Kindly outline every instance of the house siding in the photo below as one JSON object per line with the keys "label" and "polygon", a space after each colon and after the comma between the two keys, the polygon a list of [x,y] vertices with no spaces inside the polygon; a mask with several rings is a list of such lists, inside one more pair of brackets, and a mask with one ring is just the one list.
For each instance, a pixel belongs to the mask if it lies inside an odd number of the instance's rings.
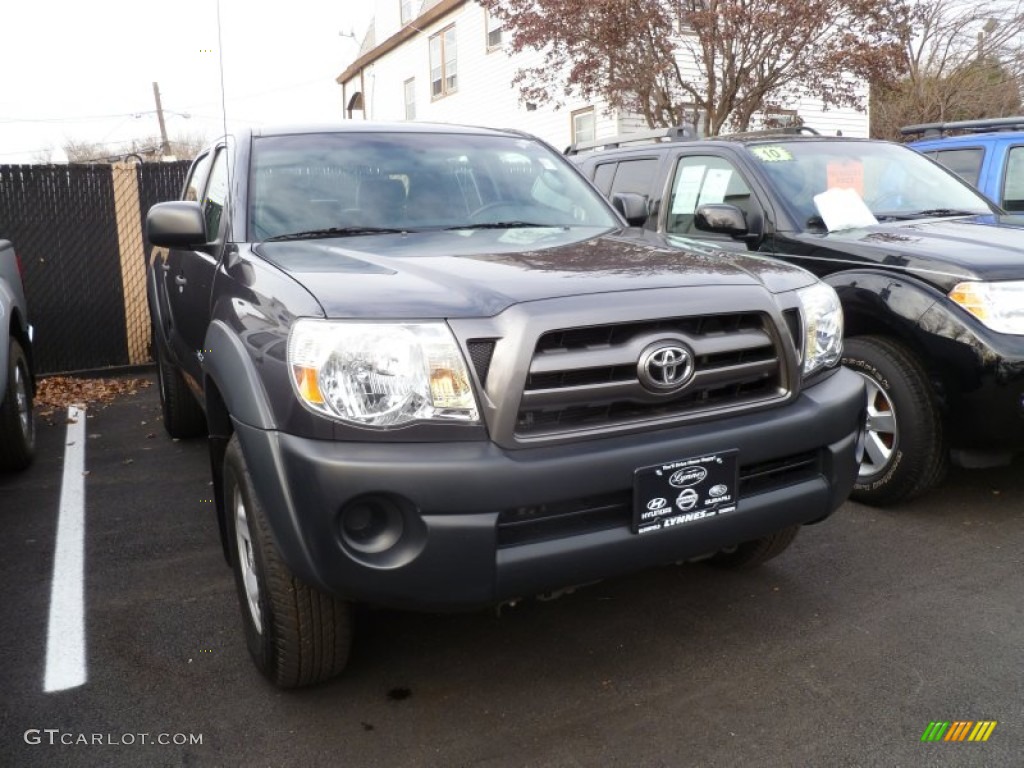
{"label": "house siding", "polygon": [[[487,50],[485,9],[471,1],[460,4],[429,24],[421,25],[423,15],[441,0],[427,0],[418,9],[420,13],[410,26],[417,32],[372,62],[353,71],[350,66],[348,78],[340,79],[348,100],[364,86],[364,110],[352,113],[353,120],[402,121],[405,116],[404,83],[413,77],[417,121],[481,125],[498,128],[516,128],[535,134],[561,150],[572,142],[572,113],[587,107],[595,108],[595,133],[598,140],[647,128],[642,117],[609,110],[605,103],[568,98],[559,106],[547,104],[531,109],[520,101],[518,89],[511,84],[519,68],[543,65],[543,55],[533,50],[510,56],[506,48]],[[455,92],[436,98],[430,96],[429,38],[452,24],[456,27],[458,84]],[[795,104],[805,124],[829,135],[841,130],[847,136],[868,136],[868,114],[848,109],[822,110],[821,102],[806,98]],[[367,33],[377,41],[386,41],[402,30],[399,0],[376,0],[373,28]],[[694,61],[680,61],[689,73],[697,73]]]}

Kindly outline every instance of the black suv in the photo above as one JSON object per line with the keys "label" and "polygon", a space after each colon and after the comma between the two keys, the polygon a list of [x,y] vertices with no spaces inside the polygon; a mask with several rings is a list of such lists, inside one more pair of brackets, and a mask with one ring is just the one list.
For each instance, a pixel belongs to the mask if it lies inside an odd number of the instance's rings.
{"label": "black suv", "polygon": [[842,313],[834,291],[805,270],[749,255],[724,260],[707,251],[685,252],[622,236],[627,224],[557,151],[521,133],[408,124],[388,126],[359,122],[340,128],[264,130],[232,135],[198,156],[179,201],[156,205],[148,212],[148,237],[155,245],[148,285],[165,425],[171,436],[208,435],[222,541],[235,575],[250,651],[260,670],[282,687],[316,682],[341,670],[347,659],[352,601],[422,609],[454,609],[515,600],[645,567],[706,556],[725,566],[750,567],[782,552],[801,525],[825,518],[843,502],[852,487],[863,442],[864,393],[860,378],[841,367]]}
{"label": "black suv", "polygon": [[569,149],[573,160],[630,222],[689,248],[695,239],[723,250],[764,253],[805,267],[835,287],[841,299],[847,324],[843,360],[867,382],[868,443],[853,497],[880,506],[909,498],[939,483],[951,456],[965,467],[1006,463],[1024,444],[1024,218],[1007,215],[946,169],[902,145],[882,141],[820,136],[806,130],[747,134],[700,140],[677,128],[660,134]]}

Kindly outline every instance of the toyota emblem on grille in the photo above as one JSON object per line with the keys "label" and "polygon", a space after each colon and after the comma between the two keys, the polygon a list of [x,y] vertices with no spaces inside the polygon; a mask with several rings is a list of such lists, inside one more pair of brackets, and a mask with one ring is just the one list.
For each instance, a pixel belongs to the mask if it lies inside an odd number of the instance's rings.
{"label": "toyota emblem on grille", "polygon": [[639,381],[647,388],[660,393],[674,392],[684,387],[694,375],[694,364],[693,357],[689,350],[677,343],[671,342],[659,342],[647,348],[641,355],[638,366]]}

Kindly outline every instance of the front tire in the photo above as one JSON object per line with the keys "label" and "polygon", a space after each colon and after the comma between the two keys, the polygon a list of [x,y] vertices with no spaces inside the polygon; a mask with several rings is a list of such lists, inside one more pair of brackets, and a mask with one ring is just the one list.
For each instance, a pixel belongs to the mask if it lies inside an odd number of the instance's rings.
{"label": "front tire", "polygon": [[232,436],[225,455],[224,478],[225,509],[229,546],[248,647],[256,667],[272,682],[283,689],[316,684],[335,676],[343,670],[348,660],[352,630],[350,603],[324,593],[305,583],[291,571],[281,557],[273,541],[266,515],[256,496],[237,436]]}
{"label": "front tire", "polygon": [[892,339],[878,336],[858,336],[845,340],[843,363],[863,377],[867,392],[867,416],[865,452],[851,498],[867,505],[884,506],[911,499],[936,486],[944,476],[949,463],[942,421],[929,380],[919,361],[909,349]]}
{"label": "front tire", "polygon": [[27,357],[19,342],[13,338],[9,340],[8,365],[5,374],[7,379],[4,399],[0,406],[0,470],[19,470],[27,468],[33,462],[35,446],[35,430],[33,408],[33,386]]}

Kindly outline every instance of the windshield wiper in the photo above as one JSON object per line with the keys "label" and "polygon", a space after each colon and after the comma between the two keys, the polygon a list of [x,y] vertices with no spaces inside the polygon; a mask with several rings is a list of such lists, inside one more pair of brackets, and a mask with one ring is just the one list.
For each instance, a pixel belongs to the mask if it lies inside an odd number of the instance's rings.
{"label": "windshield wiper", "polygon": [[566,225],[560,225],[546,224],[516,220],[459,225],[445,228],[445,231],[485,229],[537,228],[554,228],[567,229]]}
{"label": "windshield wiper", "polygon": [[937,208],[933,209],[929,209],[903,214],[909,218],[915,217],[946,216],[969,216],[980,215],[985,212],[975,211],[971,211],[959,209]]}
{"label": "windshield wiper", "polygon": [[355,226],[349,227],[336,227],[310,230],[278,235],[267,238],[262,242],[340,237],[376,234],[393,234],[410,232],[415,230],[394,228]]}

